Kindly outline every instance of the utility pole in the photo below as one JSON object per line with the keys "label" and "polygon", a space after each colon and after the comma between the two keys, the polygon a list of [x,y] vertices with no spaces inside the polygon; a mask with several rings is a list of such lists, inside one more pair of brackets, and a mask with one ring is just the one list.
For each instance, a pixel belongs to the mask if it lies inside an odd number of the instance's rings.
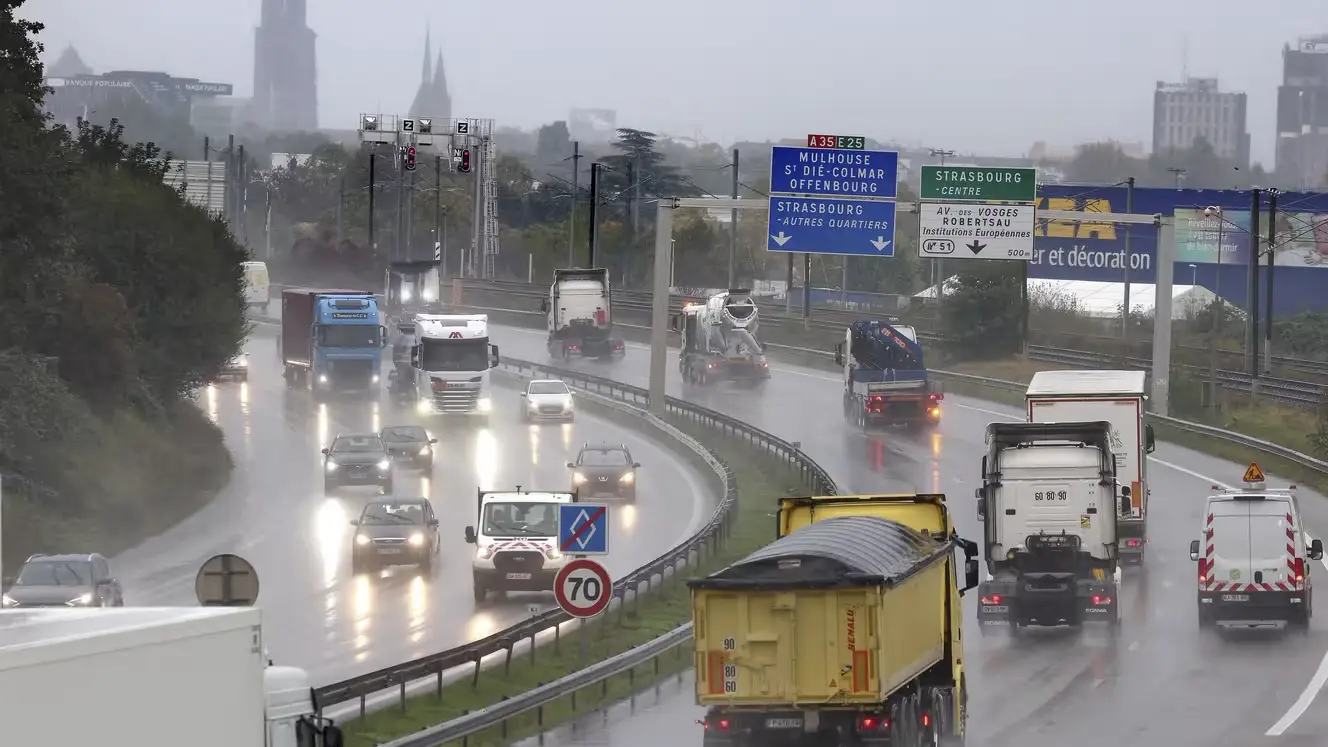
{"label": "utility pole", "polygon": [[[728,288],[735,288],[735,268],[738,231],[738,210],[735,208],[730,210],[730,240],[728,260]],[[731,197],[737,199],[739,195],[739,150],[735,147],[732,151],[732,174]]]}
{"label": "utility pole", "polygon": [[633,241],[637,238],[640,232],[639,209],[641,198],[640,186],[642,179],[642,174],[640,160],[638,155],[632,163],[631,178],[629,182],[631,189],[632,199],[631,220]]}
{"label": "utility pole", "polygon": [[245,155],[245,145],[239,145],[238,152],[240,183],[239,187],[240,195],[240,213],[241,241],[247,248],[248,242],[247,219],[247,190],[249,180],[247,162]]}
{"label": "utility pole", "polygon": [[343,176],[338,178],[338,200],[335,213],[336,226],[335,237],[336,243],[339,247],[343,239],[344,226],[345,178]]}
{"label": "utility pole", "polygon": [[627,188],[622,191],[624,203],[625,214],[631,226],[633,239],[635,238],[637,230],[636,215],[634,208],[635,195],[635,185],[636,175],[635,160],[631,160],[626,162],[626,178]]}
{"label": "utility pole", "polygon": [[1254,187],[1251,191],[1251,207],[1249,237],[1250,244],[1248,302],[1248,330],[1246,348],[1246,367],[1256,385],[1259,374],[1259,348],[1260,344],[1259,325],[1260,306],[1259,291],[1259,268],[1261,237],[1260,226],[1261,190]]}
{"label": "utility pole", "polygon": [[370,252],[376,252],[375,229],[375,211],[376,175],[375,171],[376,163],[376,156],[372,151],[369,155],[368,176],[368,242]]}
{"label": "utility pole", "polygon": [[571,204],[569,220],[569,237],[567,266],[570,268],[575,266],[574,253],[576,216],[579,197],[579,162],[582,157],[579,151],[579,141],[573,141],[573,154],[571,158],[573,164],[572,173],[572,187]]}
{"label": "utility pole", "polygon": [[[1130,326],[1131,296],[1131,225],[1126,223],[1124,239],[1123,299],[1122,316],[1122,339],[1128,343]],[[1134,198],[1135,178],[1132,176],[1127,179],[1126,214],[1134,214]]]}
{"label": "utility pole", "polygon": [[394,160],[396,176],[396,221],[393,239],[392,260],[400,260],[403,256],[402,245],[402,240],[404,232],[404,218],[405,176],[403,168],[403,160],[400,147],[397,147]]}
{"label": "utility pole", "polygon": [[442,233],[442,211],[441,207],[442,181],[442,155],[435,155],[435,203],[434,218],[435,260],[439,262],[440,272],[440,277],[446,274],[446,263],[445,246]]}
{"label": "utility pole", "polygon": [[597,207],[599,199],[599,176],[601,164],[592,161],[590,179],[590,202],[588,218],[589,223],[588,230],[588,262],[587,267],[591,268],[595,267],[597,248]]}
{"label": "utility pole", "polygon": [[[938,258],[932,260],[931,268],[933,277],[933,286],[936,292],[936,308],[938,319],[941,315],[944,299],[945,275],[943,261]],[[941,166],[945,165],[946,158],[956,156],[956,151],[947,149],[931,149],[929,154],[933,157],[939,157]]]}
{"label": "utility pole", "polygon": [[405,222],[405,258],[408,262],[413,260],[413,236],[414,220],[413,209],[415,201],[417,178],[417,172],[413,170],[409,172],[409,183],[405,190],[405,211],[406,215]]}
{"label": "utility pole", "polygon": [[[1220,282],[1222,266],[1222,248],[1225,218],[1221,207],[1211,206],[1204,210],[1205,217],[1216,217],[1218,224],[1217,238],[1216,275],[1214,294],[1214,299],[1209,308],[1211,319],[1209,334],[1209,366],[1207,387],[1208,393],[1207,407],[1215,412],[1218,408],[1217,359],[1218,338],[1221,328],[1220,320],[1224,320],[1224,310],[1220,292]],[[1166,320],[1157,320],[1157,324]]]}
{"label": "utility pole", "polygon": [[1267,266],[1264,323],[1265,327],[1263,351],[1264,355],[1264,375],[1271,374],[1272,355],[1274,279],[1276,240],[1277,212],[1279,190],[1275,189],[1267,190],[1269,206],[1269,223],[1267,231]]}

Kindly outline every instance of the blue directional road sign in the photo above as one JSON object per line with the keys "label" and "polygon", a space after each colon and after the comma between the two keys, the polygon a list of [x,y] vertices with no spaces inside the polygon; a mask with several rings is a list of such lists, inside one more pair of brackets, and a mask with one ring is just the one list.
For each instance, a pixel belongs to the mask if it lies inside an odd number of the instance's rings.
{"label": "blue directional road sign", "polygon": [[813,195],[864,198],[895,198],[897,194],[898,170],[898,153],[891,151],[846,150],[780,146],[772,148],[770,193],[778,194]]}
{"label": "blue directional road sign", "polygon": [[559,505],[559,524],[558,541],[561,552],[578,555],[606,555],[609,550],[609,532],[610,528],[608,506],[601,504],[572,503]]}
{"label": "blue directional road sign", "polygon": [[767,247],[768,251],[894,257],[896,203],[887,201],[850,200],[846,199],[770,196]]}

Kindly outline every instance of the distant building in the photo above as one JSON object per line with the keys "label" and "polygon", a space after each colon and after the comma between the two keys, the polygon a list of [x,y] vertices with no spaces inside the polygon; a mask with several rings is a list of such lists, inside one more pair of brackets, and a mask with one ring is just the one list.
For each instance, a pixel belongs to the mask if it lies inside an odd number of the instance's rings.
{"label": "distant building", "polygon": [[1207,140],[1219,157],[1241,167],[1249,166],[1250,145],[1247,127],[1247,98],[1245,93],[1221,92],[1216,78],[1189,78],[1183,83],[1157,82],[1154,97],[1153,134],[1152,146],[1154,153],[1188,149],[1199,139]]}
{"label": "distant building", "polygon": [[271,132],[312,132],[318,130],[316,52],[315,47],[316,34],[306,24],[306,0],[262,0],[260,24],[254,31],[254,93],[246,119]]}
{"label": "distant building", "polygon": [[160,72],[136,71],[113,71],[98,75],[87,73],[56,75],[62,69],[85,69],[71,65],[78,58],[75,52],[60,58],[69,65],[52,64],[44,83],[53,90],[44,99],[44,107],[57,123],[72,127],[78,118],[91,118],[101,109],[109,108],[126,100],[139,101],[167,116],[192,119],[194,104],[233,94],[232,84],[201,81],[196,78],[179,78]]}
{"label": "distant building", "polygon": [[1294,48],[1288,44],[1283,48],[1283,83],[1279,86],[1276,122],[1276,171],[1281,180],[1302,189],[1311,189],[1323,186],[1328,170],[1328,34],[1299,38]]}
{"label": "distant building", "polygon": [[443,65],[443,59],[441,49],[437,54],[436,63],[433,59],[430,34],[426,33],[426,38],[421,81],[408,112],[409,116],[430,118],[445,120],[452,118],[452,104]]}
{"label": "distant building", "polygon": [[617,131],[616,110],[608,109],[598,109],[574,108],[569,111],[568,123],[569,133],[572,140],[590,144],[607,143],[612,141],[616,137]]}

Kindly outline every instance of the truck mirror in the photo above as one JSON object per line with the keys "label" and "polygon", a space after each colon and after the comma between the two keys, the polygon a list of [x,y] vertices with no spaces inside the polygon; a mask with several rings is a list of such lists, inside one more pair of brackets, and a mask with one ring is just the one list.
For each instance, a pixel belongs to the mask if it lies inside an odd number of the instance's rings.
{"label": "truck mirror", "polygon": [[1193,562],[1199,560],[1200,544],[1199,540],[1191,540],[1189,551],[1190,558]]}
{"label": "truck mirror", "polygon": [[465,542],[471,544],[475,544],[477,541],[476,531],[474,526],[465,526],[464,532]]}
{"label": "truck mirror", "polygon": [[344,747],[344,737],[341,728],[335,725],[329,724],[323,728],[323,747]]}
{"label": "truck mirror", "polygon": [[1314,539],[1311,543],[1309,555],[1312,560],[1320,560],[1323,556],[1323,544],[1321,539]]}
{"label": "truck mirror", "polygon": [[1154,452],[1156,446],[1154,429],[1152,425],[1145,425],[1145,452],[1149,454]]}
{"label": "truck mirror", "polygon": [[379,347],[381,348],[386,347],[388,340],[387,335],[387,331],[385,326],[380,325],[379,330]]}
{"label": "truck mirror", "polygon": [[551,307],[548,299],[541,299],[540,304],[540,311],[544,313],[548,313]]}
{"label": "truck mirror", "polygon": [[980,581],[979,571],[980,572],[978,559],[970,558],[965,561],[965,591],[977,587]]}
{"label": "truck mirror", "polygon": [[410,360],[412,368],[420,368],[421,363],[420,358],[421,358],[420,345],[413,345],[410,349]]}
{"label": "truck mirror", "polygon": [[489,368],[496,368],[499,364],[500,359],[499,356],[499,349],[497,345],[490,345],[490,351]]}
{"label": "truck mirror", "polygon": [[975,496],[978,500],[977,507],[977,518],[979,522],[985,522],[986,514],[986,505],[982,495],[982,490],[978,488],[975,492]]}
{"label": "truck mirror", "polygon": [[844,362],[843,343],[837,343],[834,348],[834,360],[836,365],[843,366]]}
{"label": "truck mirror", "polygon": [[1128,493],[1123,493],[1120,499],[1119,512],[1120,515],[1124,515],[1129,514],[1132,510],[1132,503]]}

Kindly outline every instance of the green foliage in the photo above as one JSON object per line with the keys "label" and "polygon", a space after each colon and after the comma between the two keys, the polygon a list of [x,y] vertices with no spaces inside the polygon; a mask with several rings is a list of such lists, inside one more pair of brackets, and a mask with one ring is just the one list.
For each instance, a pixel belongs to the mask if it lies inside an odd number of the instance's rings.
{"label": "green foliage", "polygon": [[1318,311],[1306,311],[1292,316],[1276,318],[1274,322],[1274,337],[1276,341],[1278,354],[1322,360],[1328,358],[1328,312]]}
{"label": "green foliage", "polygon": [[990,261],[974,263],[974,270],[958,273],[950,280],[942,307],[942,329],[946,339],[946,349],[959,360],[978,360],[999,358],[1017,352],[1022,346],[1022,275],[1016,262]]}

